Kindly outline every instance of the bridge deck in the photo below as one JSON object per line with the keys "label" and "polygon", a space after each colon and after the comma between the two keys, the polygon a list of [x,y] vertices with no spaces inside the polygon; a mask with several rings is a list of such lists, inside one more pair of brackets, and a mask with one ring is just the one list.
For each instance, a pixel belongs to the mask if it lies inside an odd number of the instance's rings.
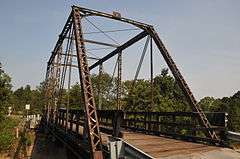
{"label": "bridge deck", "polygon": [[[213,146],[211,146],[203,144],[190,142],[174,139],[164,137],[148,135],[140,133],[133,132],[129,132],[125,131],[123,136],[123,140],[137,148],[156,159],[160,158],[171,159],[186,159],[191,158],[198,159],[202,158],[207,159],[240,159],[240,153],[238,153],[230,149]],[[102,139],[104,144],[108,143],[107,142],[107,134],[102,134]]]}
{"label": "bridge deck", "polygon": [[180,141],[182,140],[171,139],[163,137],[153,136],[144,134],[136,133],[125,133],[124,136],[124,140],[134,146],[140,149],[151,156],[155,158],[170,157],[181,154],[184,154],[185,157],[194,153],[201,153],[219,149],[218,147],[208,146],[203,144],[199,144],[190,142]]}
{"label": "bridge deck", "polygon": [[[127,131],[123,131],[123,135],[122,139],[126,142],[130,144],[156,159],[160,158],[169,159],[203,159],[201,158],[208,159],[240,159],[240,153],[236,152],[233,150],[226,148],[211,146],[203,144],[190,142],[174,139],[158,136],[149,135],[141,133]],[[101,133],[102,140],[103,144],[107,145],[108,138],[109,134]],[[83,129],[80,125],[79,130],[80,134],[84,133],[83,132]],[[76,126],[77,125],[73,124],[73,131],[76,131]]]}

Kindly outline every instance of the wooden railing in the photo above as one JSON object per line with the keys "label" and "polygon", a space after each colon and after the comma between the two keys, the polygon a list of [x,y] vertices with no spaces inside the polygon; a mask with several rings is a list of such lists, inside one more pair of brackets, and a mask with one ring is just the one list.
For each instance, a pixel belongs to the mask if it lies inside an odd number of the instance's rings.
{"label": "wooden railing", "polygon": [[[184,139],[193,141],[197,141],[215,143],[219,143],[219,141],[211,139],[205,136],[203,132],[206,128],[198,124],[198,117],[197,113],[191,112],[126,112],[115,110],[97,110],[100,126],[100,131],[106,133],[111,134],[115,136],[121,137],[123,130],[128,130],[140,132],[148,134],[158,135],[162,135],[170,137]],[[206,115],[212,126],[209,130],[215,130],[220,138],[222,142],[226,140],[226,116],[224,112],[205,112]],[[78,134],[79,126],[84,126],[84,110],[69,110],[68,119],[68,130]],[[56,125],[63,128],[66,127],[66,120],[67,118],[66,113],[66,109],[59,109],[54,121]],[[72,128],[75,123],[75,129]]]}

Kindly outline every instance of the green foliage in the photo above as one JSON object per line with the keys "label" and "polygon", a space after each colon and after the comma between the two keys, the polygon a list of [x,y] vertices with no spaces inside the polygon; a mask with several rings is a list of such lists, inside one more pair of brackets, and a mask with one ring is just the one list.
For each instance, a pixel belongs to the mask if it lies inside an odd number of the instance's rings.
{"label": "green foliage", "polygon": [[149,98],[151,93],[150,90],[150,82],[147,80],[137,80],[135,83],[133,88],[132,89],[133,81],[127,81],[124,84],[126,90],[125,99],[126,100],[125,104],[127,104],[123,107],[128,107],[131,109],[129,110],[138,111],[145,111],[150,108],[151,99]]}
{"label": "green foliage", "polygon": [[240,132],[240,91],[239,91],[236,93],[231,97],[225,97],[221,99],[216,99],[212,97],[206,97],[200,100],[199,104],[203,109],[205,111],[210,111],[219,112],[219,111],[228,113],[228,126],[229,130],[236,131]]}
{"label": "green foliage", "polygon": [[70,108],[74,109],[78,109],[82,108],[83,104],[83,102],[81,94],[81,87],[79,83],[75,83],[77,84],[73,85],[68,93],[69,93],[69,102]]}
{"label": "green foliage", "polygon": [[32,142],[30,136],[30,134],[26,132],[23,132],[19,135],[21,136],[21,140],[22,144],[26,145],[27,146],[31,146]]}
{"label": "green foliage", "polygon": [[4,132],[0,132],[0,151],[7,150],[11,147],[11,145],[13,142],[14,138],[14,134],[10,133],[12,132],[6,131],[2,131]]}
{"label": "green foliage", "polygon": [[31,89],[30,85],[26,85],[25,87],[21,87],[14,91],[13,96],[13,107],[14,113],[20,114],[18,113],[24,113],[26,104],[30,104],[31,108],[29,112],[30,113],[34,114],[39,113],[41,113],[42,109],[44,105],[44,83],[40,83],[40,86],[39,86],[34,90]]}
{"label": "green foliage", "polygon": [[0,123],[0,151],[7,150],[10,148],[15,138],[15,127],[18,125],[19,121],[19,120],[8,117],[7,117],[1,122]]}
{"label": "green foliage", "polygon": [[95,99],[97,107],[97,108],[102,109],[116,109],[116,105],[115,101],[116,97],[116,79],[111,77],[110,75],[104,72],[103,72],[101,76],[94,74],[91,77]]}
{"label": "green foliage", "polygon": [[153,85],[153,106],[151,109],[151,84],[149,80],[137,80],[135,84],[134,83],[134,88],[132,88],[133,82],[134,81],[128,81],[124,82],[125,96],[126,103],[125,107],[130,108],[127,110],[138,111],[144,111],[148,110],[155,111],[186,111],[190,110],[190,108],[183,94],[181,89],[178,86],[176,82],[173,77],[168,74],[168,69],[163,69],[160,75],[159,75],[154,78]]}
{"label": "green foliage", "polygon": [[11,84],[11,80],[10,76],[6,74],[2,68],[0,66],[0,122],[3,119],[4,115],[5,113],[6,115],[6,111],[9,106],[11,106],[11,96],[12,92],[11,90],[12,86]]}
{"label": "green foliage", "polygon": [[[162,69],[161,74],[154,77],[153,86],[151,89],[151,84],[150,80],[140,79],[136,81],[130,80],[122,82],[122,97],[121,101],[123,109],[134,111],[159,111],[163,112],[182,111],[192,111],[182,91],[173,77],[168,73],[168,69]],[[29,113],[41,113],[43,107],[44,107],[46,100],[44,92],[45,83],[43,82],[35,89],[33,89],[28,85],[18,88],[15,92],[11,91],[11,78],[0,68],[0,121],[5,118],[3,114],[6,114],[7,107],[12,106],[15,113],[24,113],[25,107],[26,104],[30,104],[31,108]],[[240,92],[238,92],[231,97],[225,97],[221,99],[216,99],[212,97],[205,97],[198,103],[203,109],[205,111],[216,111],[228,112],[229,116],[229,129],[235,131],[240,131]],[[117,89],[116,87],[117,79],[111,77],[108,73],[103,73],[101,76],[94,74],[91,77],[95,100],[96,105],[98,109],[116,109],[116,95]],[[83,109],[83,101],[80,83],[77,83],[68,90],[63,90],[61,107],[66,107],[68,97],[69,99],[69,105],[71,109]],[[151,101],[152,99],[150,90],[153,89],[153,104]],[[2,135],[7,138],[7,135]]]}

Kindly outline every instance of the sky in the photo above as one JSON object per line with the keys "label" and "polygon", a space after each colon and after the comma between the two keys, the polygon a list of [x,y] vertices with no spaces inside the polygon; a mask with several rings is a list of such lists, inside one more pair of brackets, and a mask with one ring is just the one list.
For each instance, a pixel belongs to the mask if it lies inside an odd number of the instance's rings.
{"label": "sky", "polygon": [[[12,82],[15,89],[28,84],[34,87],[44,80],[47,62],[52,50],[70,12],[72,5],[78,5],[93,9],[110,13],[117,10],[124,17],[130,18],[150,24],[154,26],[193,92],[198,100],[206,96],[212,96],[218,98],[232,95],[240,89],[240,29],[240,1],[236,0],[203,0],[199,1],[187,0],[170,0],[166,1],[160,0],[138,0],[134,1],[122,0],[81,0],[43,0],[39,1],[33,0],[0,0],[0,61],[3,65],[4,70],[12,77]],[[130,70],[136,70],[130,66],[132,61],[126,61],[124,67]],[[124,79],[131,75],[126,70]]]}

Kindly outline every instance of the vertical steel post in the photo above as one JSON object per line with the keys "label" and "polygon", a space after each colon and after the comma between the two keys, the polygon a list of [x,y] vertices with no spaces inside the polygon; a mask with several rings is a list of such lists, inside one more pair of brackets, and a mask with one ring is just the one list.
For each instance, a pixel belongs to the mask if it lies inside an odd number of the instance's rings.
{"label": "vertical steel post", "polygon": [[99,66],[99,74],[98,89],[98,109],[101,110],[102,108],[102,78],[103,70],[103,66],[102,62]]}
{"label": "vertical steel post", "polygon": [[70,93],[71,82],[71,78],[72,66],[71,68],[72,64],[72,48],[71,50],[72,44],[72,37],[71,35],[70,47],[68,51],[67,58],[70,58],[66,61],[69,61],[68,65],[69,64],[68,68],[69,66],[68,82],[68,86],[67,90],[68,88],[67,100],[66,115],[66,122],[65,131],[69,130],[68,129],[69,114],[70,102],[70,96],[69,92]]}
{"label": "vertical steel post", "polygon": [[54,94],[54,120],[56,120],[56,118],[58,111],[57,112],[58,106],[59,91],[60,79],[61,71],[61,67],[62,51],[62,47],[60,47],[57,51],[56,61],[55,72],[55,79]]}
{"label": "vertical steel post", "polygon": [[154,102],[153,99],[153,54],[152,41],[152,37],[150,40],[150,78],[151,82],[150,80],[151,84],[151,104],[149,110],[150,111],[152,111]]}
{"label": "vertical steel post", "polygon": [[122,73],[122,52],[119,52],[118,55],[118,68],[117,83],[117,109],[120,110],[121,110],[121,95],[122,91],[121,93],[122,89],[121,79]]}

